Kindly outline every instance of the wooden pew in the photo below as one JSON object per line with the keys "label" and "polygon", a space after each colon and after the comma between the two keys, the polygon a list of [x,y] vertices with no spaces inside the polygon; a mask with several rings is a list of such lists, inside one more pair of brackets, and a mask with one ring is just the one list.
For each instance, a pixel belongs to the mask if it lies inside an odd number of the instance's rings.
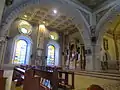
{"label": "wooden pew", "polygon": [[[74,89],[74,72],[70,71],[62,70],[62,68],[60,67],[55,67],[45,66],[47,67],[42,66],[40,67],[39,68],[39,69],[44,70],[44,69],[50,71],[52,71],[57,70],[58,74],[57,79],[56,77],[57,81],[56,83],[58,84],[58,88],[62,88],[66,90],[67,89]],[[71,84],[67,83],[69,82],[69,76],[71,76],[71,79],[72,83]],[[51,75],[46,75],[48,76],[42,75],[45,76],[47,78],[49,76]],[[65,75],[65,77],[64,78],[61,76]]]}
{"label": "wooden pew", "polygon": [[0,90],[5,90],[6,79],[8,79],[3,77],[4,70],[0,70]]}
{"label": "wooden pew", "polygon": [[[58,90],[58,88],[63,88],[64,90],[69,89],[74,89],[74,72],[66,71],[65,71],[60,68],[52,67],[48,67],[40,66],[36,68],[35,67],[27,66],[27,68],[22,66],[22,70],[20,66],[19,69],[16,69],[14,70],[21,73],[21,75],[24,75],[24,79],[20,81],[18,82],[20,82],[19,85],[22,85],[23,83],[23,90]],[[52,88],[48,87],[41,82],[41,79],[49,80]],[[67,76],[71,75],[72,83],[73,84],[69,85],[69,77]],[[64,73],[65,77],[65,78],[62,77]],[[21,76],[20,77],[21,79]]]}
{"label": "wooden pew", "polygon": [[[57,70],[50,71],[44,70],[46,71],[38,69],[34,69],[34,74],[40,77],[40,80],[42,78],[46,80],[49,80],[52,88],[52,90],[58,90],[58,82],[59,84],[58,78],[58,74]],[[48,90],[51,89],[50,87]]]}
{"label": "wooden pew", "polygon": [[[56,82],[58,86],[57,87],[57,88],[61,88],[66,90],[67,89],[74,89],[74,72],[70,71],[62,70],[62,68],[60,67],[52,67],[48,66],[44,67],[43,66],[39,67],[39,69],[44,70],[44,69],[50,71],[58,70],[57,71],[58,75],[57,73],[58,77],[57,75],[56,80],[58,82]],[[69,76],[71,76],[71,79],[72,83],[71,84],[67,83],[69,82]],[[45,76],[46,78],[50,78],[48,76],[51,76],[46,74],[47,76],[43,75],[43,78]],[[61,76],[65,75],[65,77],[64,78]]]}
{"label": "wooden pew", "polygon": [[[60,70],[59,72],[58,70],[59,78],[59,87],[69,89],[74,89],[74,72],[62,70]],[[72,80],[71,84],[69,84],[69,76],[71,76],[71,80]],[[63,77],[64,74],[65,77]]]}
{"label": "wooden pew", "polygon": [[[38,69],[32,68],[28,70],[24,70],[25,68],[23,70],[23,66],[22,69],[19,67],[15,67],[13,76],[13,80],[17,79],[22,81],[18,81],[17,84],[18,82],[18,86],[24,85],[23,86],[23,90],[51,90],[51,88],[49,88],[45,86],[40,83],[41,79],[42,78],[46,79],[50,81],[51,81],[52,89],[52,90],[57,90],[58,86],[59,85],[55,84],[59,82],[56,80],[59,80],[54,78],[57,78],[58,74],[57,76],[57,72],[53,71],[55,72],[51,72]],[[24,75],[24,79],[23,80],[20,79],[22,75]],[[21,74],[17,76],[19,77],[16,77],[18,73]]]}
{"label": "wooden pew", "polygon": [[25,78],[23,84],[23,90],[40,90],[40,78],[38,77],[34,77],[34,71],[31,69],[30,69],[26,71],[24,77],[25,75]]}
{"label": "wooden pew", "polygon": [[16,87],[20,87],[19,86],[23,85],[24,78],[25,70],[19,67],[15,67],[14,70],[12,80],[14,82],[16,82]]}

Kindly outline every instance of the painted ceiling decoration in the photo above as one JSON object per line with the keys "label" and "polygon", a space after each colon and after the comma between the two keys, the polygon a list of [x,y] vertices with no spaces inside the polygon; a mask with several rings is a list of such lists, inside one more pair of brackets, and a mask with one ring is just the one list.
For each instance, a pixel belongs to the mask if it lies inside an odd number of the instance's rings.
{"label": "painted ceiling decoration", "polygon": [[84,11],[80,9],[78,9],[83,15],[86,20],[90,26],[90,15]]}
{"label": "painted ceiling decoration", "polygon": [[105,2],[109,0],[76,0],[78,1],[91,9],[94,9],[103,4]]}
{"label": "painted ceiling decoration", "polygon": [[19,17],[19,19],[25,20],[32,23],[40,24],[44,24],[46,27],[50,27],[54,29],[60,31],[58,32],[62,32],[67,30],[71,31],[75,31],[78,30],[75,24],[73,24],[72,19],[73,21],[73,17],[68,17],[64,15],[61,13],[60,14],[57,12],[55,10],[53,14],[48,8],[44,8],[42,7],[40,8],[31,8],[23,12]]}
{"label": "painted ceiling decoration", "polygon": [[100,19],[112,8],[110,7],[108,8],[107,8],[101,11],[96,14],[96,22],[99,22]]}

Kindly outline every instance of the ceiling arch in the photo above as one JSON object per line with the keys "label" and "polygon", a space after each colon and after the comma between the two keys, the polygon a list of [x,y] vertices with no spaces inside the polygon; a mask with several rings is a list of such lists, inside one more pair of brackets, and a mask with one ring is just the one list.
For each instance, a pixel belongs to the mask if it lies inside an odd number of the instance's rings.
{"label": "ceiling arch", "polygon": [[9,28],[14,20],[18,17],[21,12],[27,8],[29,8],[33,6],[39,5],[40,6],[49,6],[51,5],[56,7],[54,8],[58,7],[60,11],[66,14],[66,16],[74,16],[73,23],[77,25],[76,26],[79,30],[81,33],[82,38],[84,39],[84,43],[87,44],[91,44],[90,38],[89,27],[85,22],[85,18],[84,20],[83,17],[81,13],[76,10],[76,8],[71,5],[67,3],[62,1],[63,2],[59,1],[47,0],[26,0],[28,1],[23,1],[18,7],[18,5],[10,11],[4,15],[6,17],[3,17],[1,32],[0,36],[3,37],[6,35]]}
{"label": "ceiling arch", "polygon": [[118,16],[119,12],[120,14],[120,5],[116,5],[112,7],[100,20],[96,27],[96,31],[97,43],[99,45],[101,45],[101,42],[103,37],[105,33],[108,29],[106,28],[106,24],[109,23],[113,22],[111,21],[114,20],[115,17]]}

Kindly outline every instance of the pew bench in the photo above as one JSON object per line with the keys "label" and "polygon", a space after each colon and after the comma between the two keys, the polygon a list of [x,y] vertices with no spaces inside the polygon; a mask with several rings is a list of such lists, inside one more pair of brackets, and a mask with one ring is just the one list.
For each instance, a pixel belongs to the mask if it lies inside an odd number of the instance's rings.
{"label": "pew bench", "polygon": [[[74,72],[67,71],[63,70],[60,68],[43,67],[35,68],[36,67],[32,68],[34,67],[31,68],[31,66],[29,67],[28,65],[27,67],[23,66],[21,67],[15,67],[13,76],[13,80],[17,79],[16,78],[16,73],[20,73],[19,77],[18,75],[19,78],[17,78],[19,82],[19,84],[17,81],[18,86],[23,85],[23,90],[58,90],[58,88],[62,88],[64,90],[70,89],[68,90],[74,89]],[[71,77],[72,82],[70,85],[69,82],[69,74]],[[62,76],[65,75],[65,77]],[[22,77],[23,75],[23,79]]]}
{"label": "pew bench", "polygon": [[4,70],[0,70],[0,90],[5,90],[6,79],[8,78],[3,77]]}

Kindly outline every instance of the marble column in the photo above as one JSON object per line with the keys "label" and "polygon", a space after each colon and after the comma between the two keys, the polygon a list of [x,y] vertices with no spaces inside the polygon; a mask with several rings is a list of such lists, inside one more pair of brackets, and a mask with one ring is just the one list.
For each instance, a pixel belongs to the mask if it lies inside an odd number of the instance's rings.
{"label": "marble column", "polygon": [[97,44],[97,40],[95,30],[96,26],[94,25],[90,27],[91,33],[91,38],[90,36],[91,44],[89,45],[85,45],[86,51],[87,51],[86,56],[86,70],[93,71],[99,71],[101,67],[100,64],[100,53],[101,55],[100,51],[101,45],[97,45],[96,42]]}
{"label": "marble column", "polygon": [[87,45],[86,48],[86,53],[87,51],[86,56],[86,70],[89,71],[100,71],[101,66],[100,65],[100,46],[94,44],[92,45]]}
{"label": "marble column", "polygon": [[2,17],[4,9],[5,4],[5,0],[0,0],[0,23],[2,18]]}
{"label": "marble column", "polygon": [[4,63],[4,57],[6,46],[6,39],[4,37],[0,37],[0,67],[2,70]]}
{"label": "marble column", "polygon": [[95,66],[94,70],[96,71],[100,71],[101,69],[101,56],[102,58],[101,53],[101,45],[95,45],[94,49],[95,48],[94,54],[93,58],[94,56],[94,63],[95,65],[94,68]]}
{"label": "marble column", "polygon": [[43,56],[45,49],[44,48],[45,40],[48,35],[48,32],[46,28],[44,27],[40,28],[39,26],[38,31],[37,44],[37,50],[35,64],[38,65],[43,65],[43,59],[46,57]]}
{"label": "marble column", "polygon": [[[86,71],[93,71],[94,69],[93,59],[92,54],[93,54],[92,47],[91,45],[87,45],[86,47],[85,45],[85,49],[86,59],[86,69],[85,67]],[[90,50],[92,52],[88,54],[87,51]]]}
{"label": "marble column", "polygon": [[36,59],[35,64],[38,65],[42,65],[42,55],[44,48],[44,35],[40,34],[40,32],[38,33],[41,35],[38,35],[38,40],[40,41],[37,42],[38,46],[37,45],[37,50],[36,53],[37,51],[36,55]]}

